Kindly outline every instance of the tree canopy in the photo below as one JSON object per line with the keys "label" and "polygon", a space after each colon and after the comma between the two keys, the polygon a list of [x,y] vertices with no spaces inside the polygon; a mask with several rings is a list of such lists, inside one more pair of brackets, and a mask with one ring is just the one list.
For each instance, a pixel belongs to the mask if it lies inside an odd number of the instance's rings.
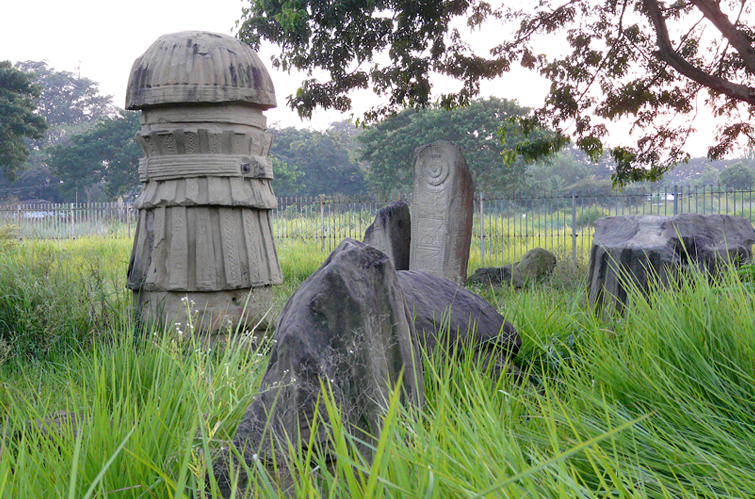
{"label": "tree canopy", "polygon": [[742,190],[747,189],[752,189],[755,184],[755,170],[740,162],[723,169],[720,173],[718,180],[720,183],[732,189]]}
{"label": "tree canopy", "polygon": [[56,145],[65,145],[73,135],[81,134],[94,127],[99,120],[117,115],[110,96],[100,94],[97,83],[69,72],[51,69],[45,61],[25,61],[14,64],[16,68],[32,75],[32,83],[40,90],[34,99],[36,107],[35,113],[43,118],[47,124],[47,131],[41,136],[26,140],[26,145],[31,153],[12,182],[5,178],[0,179],[0,190],[11,197],[58,202],[62,200],[58,188],[61,179],[49,170],[47,148]]}
{"label": "tree canopy", "polygon": [[448,140],[460,145],[478,190],[490,193],[514,192],[524,186],[526,165],[521,161],[506,165],[501,157],[505,151],[514,149],[523,138],[521,133],[510,131],[500,141],[498,133],[501,123],[511,118],[526,116],[529,110],[510,101],[491,98],[474,101],[468,106],[447,111],[439,106],[433,106],[418,112],[409,109],[366,128],[356,139],[363,144],[360,157],[368,164],[367,180],[372,191],[385,195],[395,191],[410,190],[413,182],[414,150],[418,147],[439,140]]}
{"label": "tree canopy", "polygon": [[353,195],[363,193],[365,189],[364,173],[355,158],[350,136],[338,130],[340,123],[324,132],[306,129],[289,128],[277,129],[273,127],[268,131],[277,136],[270,151],[276,163],[276,177],[282,177],[283,182],[274,181],[273,187],[279,196],[292,195],[315,196],[322,194],[334,194]]}
{"label": "tree canopy", "polygon": [[101,119],[95,127],[83,133],[71,136],[66,145],[57,145],[49,148],[49,165],[53,173],[61,178],[60,190],[66,200],[74,200],[78,195],[91,202],[91,192],[94,186],[103,184],[108,198],[112,199],[129,191],[139,184],[138,167],[141,150],[134,138],[140,127],[139,112],[129,111],[120,111],[118,115]]}
{"label": "tree canopy", "polygon": [[[753,25],[751,18],[752,5],[742,0],[579,0],[520,2],[521,8],[493,6],[482,0],[253,0],[242,16],[239,37],[256,48],[263,39],[281,47],[272,64],[284,70],[295,68],[310,74],[287,103],[306,118],[316,108],[351,109],[350,91],[370,87],[385,100],[364,115],[367,120],[375,120],[408,107],[424,107],[434,102],[447,108],[468,104],[479,94],[481,81],[498,77],[516,64],[540,73],[552,83],[544,105],[516,123],[525,132],[539,125],[556,132],[551,138],[540,137],[517,148],[528,159],[549,154],[570,140],[594,159],[603,155],[611,121],[625,121],[631,126],[633,140],[610,150],[616,164],[614,183],[659,179],[674,164],[687,160],[686,143],[702,106],[708,106],[720,124],[707,152],[710,158],[718,158],[732,151],[741,141],[755,142],[755,130],[751,122],[755,109]],[[484,27],[488,23],[500,24],[495,46],[484,54],[476,50],[464,32]],[[460,81],[461,89],[441,94],[433,86],[438,74]],[[329,81],[319,81],[312,76],[314,71],[326,71]]]}
{"label": "tree canopy", "polygon": [[10,179],[15,178],[17,170],[23,166],[29,156],[29,151],[24,139],[41,139],[47,127],[44,118],[35,113],[36,107],[33,100],[39,96],[39,88],[32,84],[32,75],[14,68],[9,61],[1,61],[0,66],[0,166],[4,175]]}
{"label": "tree canopy", "polygon": [[41,90],[36,102],[37,112],[46,119],[49,128],[43,140],[33,146],[40,148],[64,143],[67,137],[77,133],[81,133],[92,127],[99,119],[114,115],[116,110],[112,103],[112,96],[99,94],[99,84],[87,78],[83,78],[67,71],[58,71],[51,68],[43,61],[25,61],[16,63],[16,67],[25,72],[33,74],[33,81]]}

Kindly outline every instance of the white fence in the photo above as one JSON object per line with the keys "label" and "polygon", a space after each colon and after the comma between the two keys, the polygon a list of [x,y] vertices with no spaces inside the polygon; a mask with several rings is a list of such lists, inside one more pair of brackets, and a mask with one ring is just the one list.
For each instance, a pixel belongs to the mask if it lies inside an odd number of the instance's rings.
{"label": "white fence", "polygon": [[[538,195],[493,196],[481,193],[476,194],[472,254],[484,265],[500,265],[518,261],[525,252],[535,247],[542,247],[563,255],[586,259],[592,240],[592,225],[596,219],[605,216],[636,214],[670,215],[687,212],[705,214],[719,213],[743,216],[752,222],[755,214],[754,191],[733,191],[720,186],[696,187],[674,186],[670,188],[628,192],[603,192],[579,191]],[[373,221],[376,211],[391,201],[402,200],[411,205],[411,196],[401,195],[390,199],[361,195],[355,196],[279,197],[277,210],[273,210],[273,226],[277,244],[284,245],[294,242],[306,242],[331,251],[345,236],[361,240],[366,229]],[[82,203],[78,204],[45,204],[0,206],[0,225],[16,224],[18,237],[34,239],[60,239],[84,237],[132,237],[136,226],[136,212],[131,206],[117,203]]]}
{"label": "white fence", "polygon": [[63,239],[83,237],[131,237],[135,226],[135,213],[130,205],[119,203],[66,203],[60,204],[39,203],[35,204],[17,204],[0,206],[0,225],[16,225],[18,237],[32,239]]}

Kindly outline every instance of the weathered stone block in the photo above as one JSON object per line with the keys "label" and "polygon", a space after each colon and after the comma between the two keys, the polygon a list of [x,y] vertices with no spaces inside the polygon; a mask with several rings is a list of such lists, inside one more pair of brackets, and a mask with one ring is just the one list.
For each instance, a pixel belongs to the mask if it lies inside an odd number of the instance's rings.
{"label": "weathered stone block", "polygon": [[[509,322],[486,300],[455,283],[428,273],[413,271],[398,271],[398,278],[406,297],[407,304],[413,317],[415,330],[420,343],[430,355],[439,352],[443,355],[451,355],[455,357],[461,352],[469,352],[486,360],[495,362],[495,366],[500,367],[507,363],[505,359],[516,356],[521,345],[521,340],[514,326]],[[500,370],[494,370],[496,374],[500,374]]]}
{"label": "weathered stone block", "polygon": [[445,141],[439,141],[415,149],[415,160],[412,208],[413,213],[410,258],[410,269],[427,272],[445,278],[462,285],[466,284],[468,263],[472,232],[474,184],[460,148],[456,144]]}
{"label": "weathered stone block", "polygon": [[526,253],[518,263],[516,267],[525,279],[538,280],[551,274],[555,268],[557,263],[557,257],[551,252],[542,248],[534,248]]}
{"label": "weathered stone block", "polygon": [[635,286],[642,293],[647,294],[654,282],[664,285],[672,282],[692,268],[696,268],[714,277],[723,267],[742,264],[752,261],[752,246],[755,241],[755,230],[750,222],[744,218],[725,215],[680,214],[674,217],[633,215],[600,218],[596,221],[589,265],[588,283],[590,305],[599,311],[616,309],[621,312],[629,301],[630,287]]}
{"label": "weathered stone block", "polygon": [[486,267],[478,268],[469,279],[469,284],[486,287],[491,286],[500,286],[504,284],[509,285],[515,288],[520,288],[524,286],[524,278],[522,274],[519,270],[516,264],[499,267]]}
{"label": "weathered stone block", "polygon": [[[269,363],[258,394],[246,412],[233,441],[251,467],[255,456],[267,461],[273,452],[287,453],[287,438],[296,448],[312,441],[322,450],[328,447],[328,413],[321,395],[322,383],[332,393],[347,431],[366,442],[378,437],[391,389],[400,384],[403,404],[421,407],[424,401],[423,374],[419,349],[410,313],[396,273],[386,255],[372,247],[346,238],[315,273],[296,290],[285,305],[278,324]],[[228,491],[227,463],[216,464],[221,485]],[[366,460],[370,458],[369,447],[359,445]],[[319,415],[319,425],[313,420],[316,410]]]}
{"label": "weathered stone block", "polygon": [[408,270],[410,261],[411,229],[411,217],[408,205],[404,202],[396,201],[389,204],[377,212],[374,222],[365,230],[363,242],[377,248],[388,256],[393,264],[395,270]]}

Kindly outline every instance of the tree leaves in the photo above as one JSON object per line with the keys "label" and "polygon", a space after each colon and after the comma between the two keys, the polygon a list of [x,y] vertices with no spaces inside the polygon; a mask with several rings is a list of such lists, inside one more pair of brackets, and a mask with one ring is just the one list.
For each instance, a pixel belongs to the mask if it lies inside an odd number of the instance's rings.
{"label": "tree leaves", "polygon": [[[411,190],[413,184],[414,152],[416,148],[438,140],[446,140],[454,142],[461,147],[478,190],[497,193],[512,192],[524,185],[525,162],[517,159],[517,148],[525,139],[520,128],[501,129],[501,124],[512,118],[526,116],[529,109],[518,106],[515,102],[491,98],[474,101],[467,106],[448,110],[436,106],[420,111],[409,109],[364,130],[356,139],[364,145],[361,154],[361,159],[369,164],[367,178],[371,191],[381,195],[387,195],[397,191]],[[544,135],[532,128],[532,140]]]}
{"label": "tree leaves", "polygon": [[108,197],[112,199],[129,191],[139,184],[138,167],[141,150],[134,139],[136,132],[140,129],[139,112],[121,111],[118,116],[101,119],[94,128],[83,133],[72,136],[67,145],[59,145],[49,148],[49,165],[52,171],[62,179],[61,191],[71,200],[80,195],[90,201],[91,190],[96,184],[104,183]]}
{"label": "tree leaves", "polygon": [[39,88],[33,85],[31,75],[14,68],[9,61],[1,61],[0,66],[0,166],[4,175],[11,180],[15,178],[17,170],[23,166],[29,156],[29,151],[24,141],[25,138],[40,139],[44,134],[47,127],[44,118],[35,114],[35,108],[34,100],[39,94]]}
{"label": "tree leaves", "polygon": [[[746,124],[755,114],[755,89],[751,80],[755,67],[754,28],[746,2],[703,0],[668,3],[651,0],[568,0],[554,6],[550,1],[526,2],[518,9],[505,6],[495,9],[482,0],[259,0],[245,13],[239,35],[242,40],[256,44],[263,38],[282,48],[275,61],[280,67],[327,72],[331,81],[321,82],[309,79],[288,103],[306,117],[317,107],[350,110],[349,92],[370,86],[384,101],[364,114],[366,122],[376,122],[409,107],[420,109],[435,104],[447,109],[470,104],[480,92],[480,81],[502,75],[515,61],[551,80],[551,92],[534,116],[539,126],[553,130],[557,139],[570,138],[592,157],[608,147],[605,142],[612,121],[628,122],[634,139],[616,148],[614,155],[620,165],[615,178],[617,186],[637,180],[657,180],[670,168],[690,157],[684,150],[701,106],[707,105],[718,117],[721,127],[709,150],[711,158],[725,155],[744,142],[755,145],[755,138]],[[488,22],[500,24],[500,43],[487,54],[479,54],[458,30],[458,19],[477,29]],[[458,91],[438,93],[434,83],[438,75],[454,78],[462,84]],[[519,147],[525,154],[549,154],[553,149],[540,139]],[[556,40],[556,51],[547,45]]]}

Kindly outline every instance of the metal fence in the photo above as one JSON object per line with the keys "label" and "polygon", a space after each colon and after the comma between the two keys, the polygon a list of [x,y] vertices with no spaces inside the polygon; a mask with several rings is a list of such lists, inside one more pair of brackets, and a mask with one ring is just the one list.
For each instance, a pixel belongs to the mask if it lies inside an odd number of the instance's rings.
{"label": "metal fence", "polygon": [[[601,217],[636,214],[669,216],[681,213],[724,214],[743,216],[753,222],[755,191],[730,190],[723,186],[673,186],[629,190],[620,192],[577,190],[567,192],[530,195],[494,196],[478,192],[475,197],[475,208],[471,258],[479,259],[479,265],[500,265],[517,262],[528,250],[539,247],[577,259],[587,259],[591,247],[594,221]],[[368,196],[325,196],[306,198],[280,198],[278,209],[274,212],[273,221],[277,244],[281,245],[296,241],[318,244],[322,249],[331,250],[345,237],[361,239],[366,229],[373,221],[376,211],[391,201],[402,200],[411,206],[411,195],[401,195],[391,199],[379,199]]]}
{"label": "metal fence", "polygon": [[[561,255],[585,259],[589,253],[595,219],[605,216],[636,214],[671,215],[680,213],[727,214],[742,216],[753,222],[755,191],[734,191],[721,186],[692,187],[688,186],[614,192],[573,191],[569,193],[545,193],[541,195],[495,196],[478,192],[475,197],[475,211],[471,258],[479,259],[479,265],[501,265],[518,261],[525,252],[536,247],[542,247]],[[402,200],[411,205],[411,195],[400,195],[389,199],[360,194],[355,196],[280,197],[272,218],[276,241],[279,246],[295,243],[312,244],[330,252],[345,236],[361,240],[367,227],[373,222],[376,211],[391,201]],[[0,206],[0,225],[16,224],[19,237],[38,239],[62,239],[80,237],[132,237],[136,222],[135,211],[130,205],[114,203],[46,204]]]}
{"label": "metal fence", "polygon": [[66,239],[82,237],[132,237],[136,221],[134,210],[126,203],[56,203],[17,204],[0,206],[0,226],[15,225],[18,237],[26,239]]}

